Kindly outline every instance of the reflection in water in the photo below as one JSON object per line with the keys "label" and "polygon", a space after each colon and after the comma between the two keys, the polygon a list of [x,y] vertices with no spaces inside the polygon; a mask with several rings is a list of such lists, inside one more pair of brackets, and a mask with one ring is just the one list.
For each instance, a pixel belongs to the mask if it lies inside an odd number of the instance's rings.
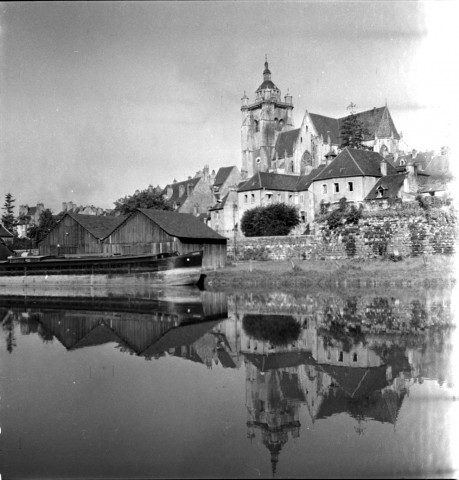
{"label": "reflection in water", "polygon": [[86,298],[0,297],[0,316],[7,353],[15,354],[17,325],[22,335],[38,334],[44,342],[59,341],[69,352],[115,342],[119,351],[151,360],[173,356],[204,364],[209,368],[215,365],[235,369],[245,368],[247,421],[247,437],[252,440],[258,437],[270,452],[272,473],[276,473],[279,456],[289,438],[299,438],[301,429],[301,409],[305,407],[312,424],[344,413],[354,420],[354,435],[365,435],[367,421],[396,426],[402,406],[413,385],[423,383],[424,379],[434,379],[441,385],[452,387],[451,345],[450,340],[453,326],[450,292],[432,292],[421,299],[399,294],[391,296],[318,294],[231,295],[190,289],[174,298]]}

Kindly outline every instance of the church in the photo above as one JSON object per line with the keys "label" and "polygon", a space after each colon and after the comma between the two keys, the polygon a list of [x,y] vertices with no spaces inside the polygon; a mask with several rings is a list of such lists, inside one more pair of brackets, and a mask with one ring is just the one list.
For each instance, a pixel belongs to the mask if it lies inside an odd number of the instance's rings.
{"label": "church", "polygon": [[[257,172],[269,172],[293,175],[306,175],[326,161],[327,156],[336,156],[340,150],[341,141],[340,134],[342,125],[346,117],[334,118],[306,111],[300,126],[295,128],[292,115],[293,109],[292,95],[287,93],[282,101],[280,89],[272,81],[268,63],[266,58],[263,74],[263,80],[255,93],[255,100],[251,104],[245,92],[242,100],[241,155],[242,153],[241,172],[244,178],[250,178]],[[388,107],[384,106],[361,112],[355,114],[365,130],[364,145],[370,150],[394,154],[399,150],[400,136],[391,117]]]}

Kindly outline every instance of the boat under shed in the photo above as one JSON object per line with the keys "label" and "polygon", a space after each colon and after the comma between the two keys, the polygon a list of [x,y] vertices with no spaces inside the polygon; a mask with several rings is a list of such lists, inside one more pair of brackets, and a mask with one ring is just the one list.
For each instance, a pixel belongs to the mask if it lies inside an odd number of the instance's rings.
{"label": "boat under shed", "polygon": [[38,245],[40,255],[67,255],[96,254],[110,255],[115,254],[130,255],[152,253],[177,252],[184,254],[199,250],[203,250],[203,268],[221,268],[226,264],[227,252],[227,239],[213,230],[193,215],[169,211],[150,209],[138,209],[127,216],[109,216],[83,215],[67,212],[55,227]]}
{"label": "boat under shed", "polygon": [[225,266],[227,258],[227,239],[219,234],[209,227],[201,220],[191,214],[162,210],[139,208],[128,216],[125,220],[103,240],[105,252],[124,254],[133,254],[173,252],[184,254],[199,250],[203,250],[203,268],[220,268]]}

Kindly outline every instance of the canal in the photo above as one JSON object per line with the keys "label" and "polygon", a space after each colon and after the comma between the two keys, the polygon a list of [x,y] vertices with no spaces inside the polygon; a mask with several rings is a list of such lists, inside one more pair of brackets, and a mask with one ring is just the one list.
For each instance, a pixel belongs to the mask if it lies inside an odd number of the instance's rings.
{"label": "canal", "polygon": [[432,289],[334,290],[214,292],[190,288],[168,291],[58,292],[0,295],[0,472],[2,480],[34,478],[52,479],[201,478],[293,478],[424,477],[453,478],[457,473],[455,424],[459,418],[457,395],[457,337],[453,286]]}

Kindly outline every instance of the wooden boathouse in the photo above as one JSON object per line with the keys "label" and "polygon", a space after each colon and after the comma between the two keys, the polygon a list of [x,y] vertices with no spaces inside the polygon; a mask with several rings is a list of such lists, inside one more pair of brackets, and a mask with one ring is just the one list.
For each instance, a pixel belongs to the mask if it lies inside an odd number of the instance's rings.
{"label": "wooden boathouse", "polygon": [[39,244],[39,251],[41,255],[55,255],[102,254],[106,255],[117,254],[135,254],[173,252],[186,253],[198,250],[203,250],[203,268],[219,268],[226,265],[227,239],[217,233],[193,215],[161,210],[147,209],[138,209],[127,216],[101,216],[67,213],[56,226]]}

